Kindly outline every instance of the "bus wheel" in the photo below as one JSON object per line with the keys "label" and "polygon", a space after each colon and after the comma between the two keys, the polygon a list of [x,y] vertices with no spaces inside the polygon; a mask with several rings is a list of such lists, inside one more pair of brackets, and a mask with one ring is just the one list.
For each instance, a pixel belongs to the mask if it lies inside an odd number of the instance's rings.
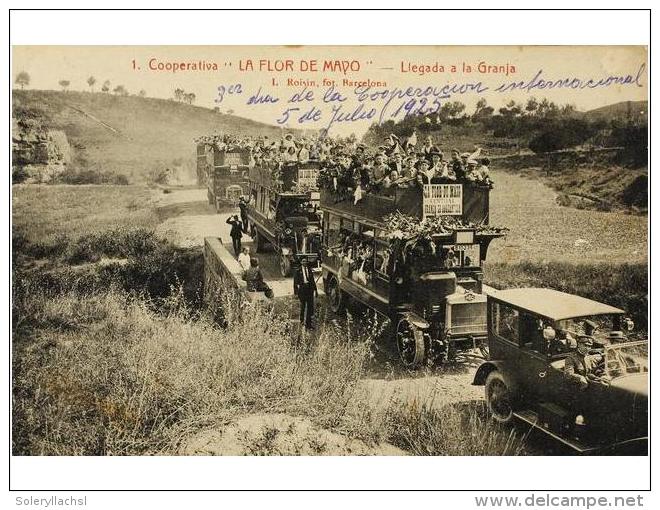
{"label": "bus wheel", "polygon": [[504,376],[496,369],[489,373],[485,383],[485,395],[487,407],[493,418],[499,423],[505,424],[511,422],[513,418],[513,396],[511,388]]}
{"label": "bus wheel", "polygon": [[401,319],[398,324],[396,336],[398,351],[401,359],[404,365],[409,368],[415,368],[422,364],[426,358],[426,349],[423,331],[409,322],[407,319]]}
{"label": "bus wheel", "polygon": [[281,254],[283,255],[280,255],[280,269],[282,277],[286,277],[290,276],[291,272],[291,261],[289,257],[285,255]]}
{"label": "bus wheel", "polygon": [[336,278],[332,277],[328,283],[328,294],[330,305],[331,310],[336,314],[342,314],[345,308],[345,296],[343,291],[339,288],[339,284]]}

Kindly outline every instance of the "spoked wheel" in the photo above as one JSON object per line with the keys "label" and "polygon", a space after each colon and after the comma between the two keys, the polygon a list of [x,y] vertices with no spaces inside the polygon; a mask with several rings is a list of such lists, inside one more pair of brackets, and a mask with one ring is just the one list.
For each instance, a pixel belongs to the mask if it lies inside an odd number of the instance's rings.
{"label": "spoked wheel", "polygon": [[404,365],[410,368],[415,368],[423,363],[426,357],[426,349],[423,331],[409,322],[407,319],[401,319],[398,324],[397,329],[397,345],[400,357]]}
{"label": "spoked wheel", "polygon": [[329,285],[328,294],[330,305],[331,310],[336,314],[342,314],[345,308],[345,296],[343,292],[339,287],[339,282],[335,278],[331,278]]}
{"label": "spoked wheel", "polygon": [[281,254],[280,257],[280,270],[282,277],[286,277],[290,276],[291,272],[291,261],[289,257],[285,255]]}
{"label": "spoked wheel", "polygon": [[495,370],[488,375],[485,385],[485,396],[488,409],[494,419],[499,423],[505,424],[511,422],[513,417],[513,394],[506,380],[499,371]]}

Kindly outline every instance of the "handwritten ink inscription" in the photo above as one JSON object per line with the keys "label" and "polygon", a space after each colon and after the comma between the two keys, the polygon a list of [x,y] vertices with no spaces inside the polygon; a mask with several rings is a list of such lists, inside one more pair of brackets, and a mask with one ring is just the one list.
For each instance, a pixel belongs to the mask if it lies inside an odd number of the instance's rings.
{"label": "handwritten ink inscription", "polygon": [[[317,80],[296,80],[289,78],[287,84],[297,84],[293,90],[280,88],[274,77],[270,85],[261,84],[250,87],[241,83],[224,84],[217,87],[215,103],[238,102],[251,108],[281,107],[275,110],[273,121],[280,126],[299,127],[307,126],[321,130],[321,134],[328,134],[334,126],[348,123],[397,121],[412,115],[432,116],[438,114],[443,105],[454,98],[467,96],[504,95],[515,91],[530,94],[540,91],[554,90],[571,91],[591,91],[611,87],[642,87],[647,65],[642,64],[634,73],[611,76],[550,76],[542,69],[537,70],[526,78],[509,79],[509,75],[516,68],[508,64],[502,73],[504,81],[494,84],[478,80],[458,81],[440,84],[431,81],[427,84],[404,87],[389,87],[375,80],[352,80],[345,78],[338,82],[325,76]],[[317,61],[305,63],[305,70],[324,70],[345,73],[361,67],[358,61],[324,61],[320,67]],[[262,60],[254,62],[247,60],[240,63],[243,70],[293,70],[293,64],[287,60]],[[419,73],[434,71],[432,67],[427,70],[411,66],[406,70]],[[350,83],[351,87],[340,87],[339,83]]]}

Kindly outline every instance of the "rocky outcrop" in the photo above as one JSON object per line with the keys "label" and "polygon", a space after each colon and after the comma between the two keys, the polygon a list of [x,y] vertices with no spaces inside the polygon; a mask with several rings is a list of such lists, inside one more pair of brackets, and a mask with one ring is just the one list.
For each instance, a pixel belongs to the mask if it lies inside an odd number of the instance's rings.
{"label": "rocky outcrop", "polygon": [[47,129],[40,126],[28,125],[14,120],[13,127],[12,150],[13,154],[12,163],[12,173],[15,181],[30,183],[44,183],[49,182],[65,171],[71,160],[71,150],[65,132],[57,130]]}

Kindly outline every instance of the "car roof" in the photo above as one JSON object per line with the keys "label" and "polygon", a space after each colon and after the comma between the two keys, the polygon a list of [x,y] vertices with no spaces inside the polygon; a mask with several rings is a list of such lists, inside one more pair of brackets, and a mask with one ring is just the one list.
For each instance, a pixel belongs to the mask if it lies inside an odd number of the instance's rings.
{"label": "car roof", "polygon": [[534,314],[540,315],[552,320],[562,320],[593,315],[616,314],[624,314],[624,310],[579,296],[545,288],[513,288],[515,289],[498,290],[492,296],[493,298]]}

